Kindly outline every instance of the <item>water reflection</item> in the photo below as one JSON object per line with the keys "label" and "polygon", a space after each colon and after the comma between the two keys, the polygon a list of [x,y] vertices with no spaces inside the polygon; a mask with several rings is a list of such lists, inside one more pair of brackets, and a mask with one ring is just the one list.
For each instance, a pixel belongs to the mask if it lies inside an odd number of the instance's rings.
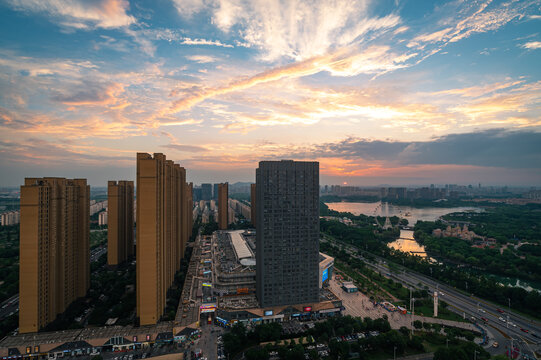
{"label": "water reflection", "polygon": [[407,206],[395,205],[385,202],[376,202],[339,202],[325,203],[332,210],[343,212],[349,212],[355,215],[363,214],[369,216],[395,216],[409,220],[408,221],[410,226],[414,225],[418,220],[427,221],[434,221],[443,215],[455,212],[472,211],[482,211],[482,209],[473,207],[460,207],[440,208],[432,207],[418,208]]}
{"label": "water reflection", "polygon": [[388,244],[388,247],[401,251],[406,252],[423,257],[423,258],[427,256],[424,246],[417,243],[414,239],[412,230],[401,230],[399,239],[395,240],[395,241]]}

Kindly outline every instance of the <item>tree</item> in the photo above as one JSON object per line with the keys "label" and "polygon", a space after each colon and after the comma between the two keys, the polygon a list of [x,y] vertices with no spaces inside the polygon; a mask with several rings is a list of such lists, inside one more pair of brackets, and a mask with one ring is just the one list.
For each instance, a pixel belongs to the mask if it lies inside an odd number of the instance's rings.
{"label": "tree", "polygon": [[262,359],[264,360],[269,358],[269,354],[267,350],[263,348],[255,347],[257,348],[251,348],[249,349],[245,352],[245,356],[247,360],[258,360]]}
{"label": "tree", "polygon": [[455,347],[450,348],[442,347],[437,349],[434,355],[433,360],[468,360],[467,356],[462,349]]}
{"label": "tree", "polygon": [[422,322],[419,320],[415,320],[413,324],[415,328],[415,329],[420,330],[423,326]]}

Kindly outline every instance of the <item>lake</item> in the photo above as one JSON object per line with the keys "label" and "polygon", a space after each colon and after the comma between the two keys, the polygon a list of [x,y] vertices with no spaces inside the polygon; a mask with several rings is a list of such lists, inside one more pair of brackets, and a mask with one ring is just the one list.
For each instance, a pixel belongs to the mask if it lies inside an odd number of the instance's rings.
{"label": "lake", "polygon": [[404,230],[400,230],[400,235],[399,239],[398,239],[393,242],[387,244],[388,247],[405,252],[409,252],[409,253],[423,257],[427,256],[424,246],[420,245],[414,238],[413,231],[411,230]]}
{"label": "lake", "polygon": [[355,215],[363,214],[369,216],[396,216],[400,218],[404,218],[408,220],[410,226],[413,226],[418,220],[427,221],[434,221],[444,215],[455,212],[475,211],[478,212],[483,210],[475,207],[454,207],[446,208],[426,207],[420,208],[390,204],[390,203],[377,201],[379,202],[337,202],[325,203],[332,210],[343,212],[349,212]]}

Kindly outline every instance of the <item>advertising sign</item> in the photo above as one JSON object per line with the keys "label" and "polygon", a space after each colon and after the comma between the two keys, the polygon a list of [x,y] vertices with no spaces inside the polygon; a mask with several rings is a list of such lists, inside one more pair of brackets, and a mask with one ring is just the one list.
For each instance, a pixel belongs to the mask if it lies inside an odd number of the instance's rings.
{"label": "advertising sign", "polygon": [[327,268],[323,270],[322,275],[322,282],[325,282],[328,278],[328,268]]}
{"label": "advertising sign", "polygon": [[304,307],[303,310],[305,312],[310,312],[312,309],[312,307],[308,306],[309,307]]}
{"label": "advertising sign", "polygon": [[273,315],[273,311],[271,310],[266,310],[264,313],[265,316],[271,316]]}

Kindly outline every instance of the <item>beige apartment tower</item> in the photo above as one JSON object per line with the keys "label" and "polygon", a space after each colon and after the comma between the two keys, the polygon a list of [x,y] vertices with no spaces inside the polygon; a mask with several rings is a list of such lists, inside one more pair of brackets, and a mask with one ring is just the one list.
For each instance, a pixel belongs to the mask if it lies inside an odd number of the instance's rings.
{"label": "beige apartment tower", "polygon": [[85,179],[45,178],[26,178],[21,190],[20,248],[19,333],[36,332],[52,321],[76,299],[85,296],[90,285],[89,238],[89,205],[90,189]]}
{"label": "beige apartment tower", "polygon": [[256,184],[251,184],[251,189],[250,187],[251,193],[250,197],[251,215],[251,222],[255,229],[256,225]]}
{"label": "beige apartment tower", "polygon": [[108,181],[108,246],[107,253],[108,265],[112,266],[116,266],[126,261],[134,255],[134,221],[133,217],[134,197],[134,185],[133,181]]}
{"label": "beige apartment tower", "polygon": [[184,249],[191,233],[191,222],[192,212],[187,203],[191,197],[188,193],[190,188],[186,183],[186,170],[170,160],[166,160],[166,155],[159,153],[152,155],[144,153],[137,153],[136,220],[136,244],[137,312],[140,325],[156,324],[164,312],[166,304],[166,294],[174,279],[175,272],[180,269],[180,262],[184,254]]}
{"label": "beige apartment tower", "polygon": [[218,228],[221,230],[227,230],[228,226],[228,207],[229,209],[228,200],[228,183],[222,183],[218,185]]}

